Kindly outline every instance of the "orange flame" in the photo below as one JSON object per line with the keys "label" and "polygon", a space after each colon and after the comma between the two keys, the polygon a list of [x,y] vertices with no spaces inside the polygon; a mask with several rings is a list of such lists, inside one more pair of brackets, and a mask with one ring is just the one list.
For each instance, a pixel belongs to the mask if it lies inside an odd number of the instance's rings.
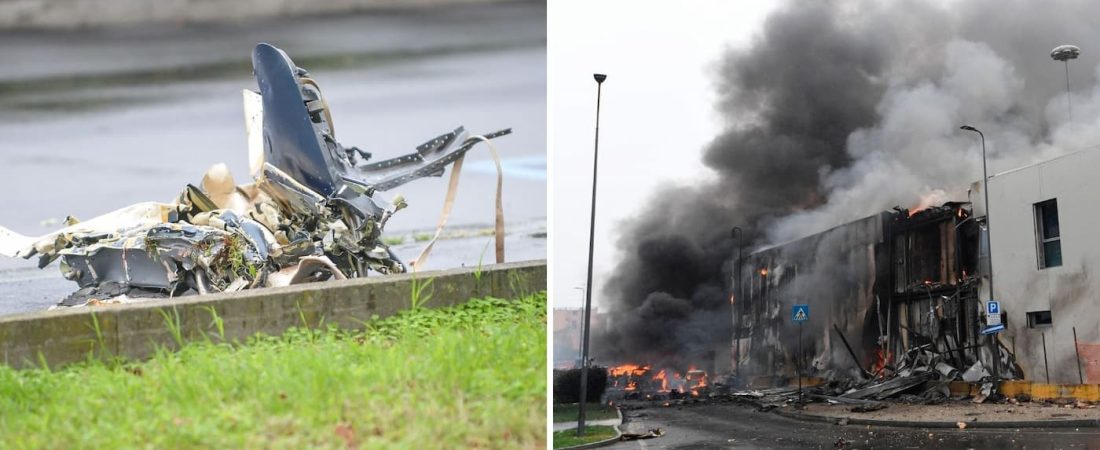
{"label": "orange flame", "polygon": [[698,397],[700,389],[705,388],[709,385],[707,373],[691,365],[684,375],[674,370],[664,369],[652,372],[652,366],[636,364],[624,364],[608,368],[609,375],[614,379],[613,386],[618,387],[623,386],[624,391],[633,391],[655,389],[659,388],[659,392],[666,392],[677,391],[681,393],[689,392]]}
{"label": "orange flame", "polygon": [[878,374],[883,377],[886,375],[882,373],[884,371],[885,367],[889,363],[892,358],[892,353],[886,352],[881,348],[875,351],[875,361],[872,367],[872,373]]}
{"label": "orange flame", "polygon": [[648,372],[651,366],[644,366],[633,364],[623,364],[623,365],[612,367],[608,369],[609,374],[614,377],[629,376],[641,376]]}
{"label": "orange flame", "polygon": [[694,366],[689,366],[689,370],[687,374],[686,379],[691,385],[693,392],[699,388],[707,387],[707,375],[705,371],[699,370]]}
{"label": "orange flame", "polygon": [[668,381],[665,369],[663,369],[654,376],[654,380],[659,380],[661,383],[661,391],[669,391],[668,385]]}
{"label": "orange flame", "polygon": [[908,216],[910,217],[934,205],[943,203],[946,199],[947,193],[941,190],[934,190],[932,191],[920,196],[919,204],[909,209]]}

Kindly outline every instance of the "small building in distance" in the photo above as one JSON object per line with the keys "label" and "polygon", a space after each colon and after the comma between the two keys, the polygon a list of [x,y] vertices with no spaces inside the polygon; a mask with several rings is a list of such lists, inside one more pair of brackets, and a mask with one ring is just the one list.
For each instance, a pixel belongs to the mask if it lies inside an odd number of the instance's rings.
{"label": "small building in distance", "polygon": [[[581,336],[583,321],[583,308],[554,308],[553,313],[553,368],[560,369],[566,369],[580,366],[581,352]],[[590,319],[593,331],[603,329],[606,323],[606,315],[594,307]]]}

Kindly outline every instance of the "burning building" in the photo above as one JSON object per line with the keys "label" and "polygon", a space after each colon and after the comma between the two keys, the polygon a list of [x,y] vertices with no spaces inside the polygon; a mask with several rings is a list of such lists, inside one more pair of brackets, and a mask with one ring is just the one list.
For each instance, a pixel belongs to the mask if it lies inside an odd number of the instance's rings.
{"label": "burning building", "polygon": [[[717,66],[718,107],[724,127],[702,151],[706,175],[659,191],[619,231],[619,259],[604,287],[604,307],[615,320],[606,331],[592,335],[598,361],[687,368],[693,362],[716,374],[732,368],[742,375],[795,375],[795,366],[804,363],[806,375],[862,377],[897,368],[910,350],[927,348],[939,362],[963,373],[982,360],[980,369],[1042,380],[1049,364],[1052,382],[1077,380],[1073,362],[1079,349],[1084,373],[1090,370],[1088,345],[1100,338],[1097,325],[1086,323],[1097,287],[1088,271],[1100,249],[1092,250],[1086,231],[1097,226],[1089,205],[1095,194],[1092,156],[1062,164],[1061,154],[1100,142],[1100,96],[1095,61],[1065,66],[1080,83],[1067,90],[1046,55],[1064,39],[1085,43],[1099,32],[1079,13],[1098,6],[1084,1],[1056,9],[991,3],[950,5],[933,2],[837,2],[806,4],[794,2],[778,7],[749,46],[728,51]],[[983,331],[990,264],[1005,326],[993,347]],[[990,179],[992,216],[986,233],[981,189],[968,188],[987,165],[994,172],[1044,161],[1039,168],[997,174]],[[811,318],[803,326],[805,357],[797,357],[798,330],[789,318],[793,304],[810,304]],[[743,242],[755,252],[739,261],[729,231],[735,225],[744,230]],[[988,160],[975,134],[958,130],[965,123],[979,125],[989,139]],[[1074,202],[1075,229],[1066,224],[1070,199]],[[1061,266],[1043,267],[1039,257],[1061,259]],[[1061,228],[1038,221],[1063,214]],[[892,205],[918,205],[922,208],[881,212]],[[1014,27],[989,27],[991,15]],[[1076,116],[1062,114],[1071,99]],[[1011,28],[1031,30],[1025,40]],[[1081,346],[1073,346],[1074,327]]]}
{"label": "burning building", "polygon": [[[778,374],[792,376],[801,361],[804,374],[831,377],[864,378],[883,374],[907,349],[926,344],[945,354],[955,367],[967,367],[980,357],[981,342],[974,326],[978,323],[977,305],[979,226],[972,218],[970,204],[951,202],[917,211],[898,209],[863,218],[799,240],[759,250],[745,257],[741,265],[741,288],[733,295],[734,325],[731,367],[742,376]],[[808,304],[813,318],[804,325],[802,361],[798,360],[798,333],[788,315],[795,304]]]}
{"label": "burning building", "polygon": [[[987,223],[984,202],[950,202],[914,211],[897,208],[746,255],[740,265],[740,288],[734,280],[731,368],[743,378],[774,375],[793,377],[800,363],[803,376],[864,379],[891,374],[905,354],[918,350],[936,355],[941,373],[950,378],[981,362],[980,369],[1005,377],[1064,383],[1100,381],[1100,335],[1094,318],[1098,283],[1089,271],[1100,259],[1100,242],[1088,235],[1100,225],[1094,206],[1097,191],[1091,170],[1100,166],[1100,150],[1091,149],[990,176],[991,217]],[[798,326],[790,317],[792,305],[807,304],[812,316],[803,325],[803,352],[798,353]],[[1003,323],[1004,331],[992,334],[986,311],[990,284],[1001,311],[992,323]],[[982,182],[973,183],[971,197],[981,198]],[[994,270],[991,284],[989,260]]]}

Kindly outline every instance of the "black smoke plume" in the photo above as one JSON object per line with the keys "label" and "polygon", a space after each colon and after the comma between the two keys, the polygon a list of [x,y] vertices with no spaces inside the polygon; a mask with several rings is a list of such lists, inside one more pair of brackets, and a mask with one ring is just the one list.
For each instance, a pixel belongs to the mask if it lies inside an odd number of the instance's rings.
{"label": "black smoke plume", "polygon": [[[1044,3],[1017,1],[942,2],[892,1],[791,2],[775,10],[749,48],[728,50],[718,67],[719,111],[726,121],[725,130],[704,149],[703,162],[716,176],[710,181],[663,190],[623,228],[617,244],[623,256],[605,287],[610,327],[595,336],[595,356],[605,362],[641,362],[674,367],[710,364],[716,351],[728,351],[731,331],[730,285],[733,244],[729,230],[736,225],[744,229],[747,247],[785,242],[897,206],[910,207],[926,200],[966,199],[969,183],[980,178],[980,149],[976,136],[957,130],[962,123],[980,127],[989,139],[991,172],[1013,168],[1100,143],[1100,94],[1096,89],[1096,50],[1087,46],[1100,38],[1100,27],[1093,26],[1100,4],[1084,1]],[[1071,63],[1073,118],[1068,117],[1063,65],[1049,58],[1050,49],[1065,42],[1082,46],[1082,58]]]}

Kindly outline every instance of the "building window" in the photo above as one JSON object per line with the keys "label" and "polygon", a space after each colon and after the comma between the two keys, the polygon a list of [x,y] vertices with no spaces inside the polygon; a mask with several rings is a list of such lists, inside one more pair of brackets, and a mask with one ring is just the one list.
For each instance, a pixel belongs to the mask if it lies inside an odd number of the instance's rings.
{"label": "building window", "polygon": [[1034,204],[1036,229],[1038,259],[1039,269],[1062,266],[1062,256],[1060,242],[1060,232],[1056,198]]}
{"label": "building window", "polygon": [[1028,327],[1031,328],[1048,327],[1052,326],[1052,318],[1050,310],[1046,311],[1033,311],[1027,313],[1027,317]]}

